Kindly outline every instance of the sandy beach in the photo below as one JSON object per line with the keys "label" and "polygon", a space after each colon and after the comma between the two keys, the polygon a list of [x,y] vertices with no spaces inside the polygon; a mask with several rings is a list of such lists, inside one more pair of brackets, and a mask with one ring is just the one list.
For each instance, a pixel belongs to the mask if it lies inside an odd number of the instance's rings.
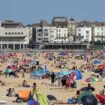
{"label": "sandy beach", "polygon": [[[26,80],[28,84],[30,84],[31,87],[27,89],[33,90],[32,89],[32,85],[35,81],[37,85],[37,90],[41,93],[46,95],[51,94],[49,95],[53,95],[59,100],[65,102],[67,101],[67,99],[71,98],[76,95],[76,90],[78,90],[82,87],[83,87],[87,86],[88,82],[84,81],[86,80],[86,78],[90,77],[92,73],[90,72],[92,71],[89,71],[82,73],[83,78],[80,80],[75,81],[77,82],[77,88],[75,89],[71,88],[67,89],[59,87],[54,86],[50,86],[51,80],[47,79],[31,79],[29,73],[25,73],[25,77],[23,79],[21,73],[17,74],[20,76],[18,77],[5,77],[5,75],[1,75],[0,78],[3,82],[4,81],[6,86],[0,86],[0,100],[3,100],[7,102],[7,105],[27,105],[27,103],[13,103],[14,100],[16,100],[16,97],[8,97],[6,96],[7,92],[7,89],[10,88],[14,88],[16,93],[18,93],[19,88],[20,89],[25,89],[21,86],[18,86],[22,84],[23,80]],[[47,64],[47,68],[50,72],[52,71],[56,72],[60,71],[59,69],[55,68],[54,61],[48,61],[48,59],[43,57],[45,56],[41,54],[43,53],[36,53],[34,57],[36,57],[40,62],[40,64]],[[94,95],[96,92],[97,94],[103,89],[103,85],[105,85],[105,82],[103,81],[99,82],[96,82],[90,83],[95,89]],[[75,62],[75,63],[78,67],[79,68],[80,68],[82,60],[74,59],[74,57],[73,57],[68,60],[68,62],[67,67],[70,68],[73,66],[71,62]],[[4,62],[6,63],[2,63],[0,69],[1,70],[5,71],[9,62]],[[24,56],[24,58],[29,59],[33,59],[33,56],[32,57],[26,56]],[[18,54],[19,59],[23,59],[22,54]],[[54,53],[55,55],[58,53]],[[34,97],[35,99],[37,98],[35,97]]]}

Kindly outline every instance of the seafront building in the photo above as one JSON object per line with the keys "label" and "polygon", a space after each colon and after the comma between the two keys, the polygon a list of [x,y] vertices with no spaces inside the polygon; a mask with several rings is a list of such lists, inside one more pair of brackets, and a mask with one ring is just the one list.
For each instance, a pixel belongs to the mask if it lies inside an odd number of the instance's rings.
{"label": "seafront building", "polygon": [[94,30],[93,35],[94,33],[93,39],[94,37],[94,42],[105,42],[105,23],[104,22],[100,22],[99,24],[99,22],[95,22],[94,25],[93,32]]}
{"label": "seafront building", "polygon": [[90,43],[92,40],[92,28],[90,27],[85,26],[81,27],[83,26],[78,26],[76,29],[76,41],[84,43],[85,42],[86,43]]}
{"label": "seafront building", "polygon": [[76,28],[77,24],[75,20],[72,18],[70,19],[68,19],[67,22],[68,34],[69,41],[72,42],[76,41]]}
{"label": "seafront building", "polygon": [[28,47],[30,41],[32,37],[32,28],[30,27],[26,27],[22,25],[22,23],[15,22],[13,21],[7,20],[0,23],[0,48],[1,50],[6,49],[12,49],[17,50],[15,49],[19,50],[27,48],[27,45]]}
{"label": "seafront building", "polygon": [[76,47],[79,45],[80,45],[82,49],[83,45],[82,47],[83,43],[86,47],[87,44],[93,44],[98,42],[103,43],[105,43],[105,22],[91,22],[84,20],[86,21],[77,21],[72,18],[70,19],[66,17],[53,17],[51,23],[46,22],[48,21],[42,20],[38,23],[37,23],[31,25],[27,25],[25,26],[21,23],[9,20],[7,20],[0,22],[0,48],[1,50],[5,49],[9,49],[20,50],[30,48],[41,48],[44,46],[48,46],[45,48],[56,48],[56,49],[60,48],[64,48],[68,49]]}

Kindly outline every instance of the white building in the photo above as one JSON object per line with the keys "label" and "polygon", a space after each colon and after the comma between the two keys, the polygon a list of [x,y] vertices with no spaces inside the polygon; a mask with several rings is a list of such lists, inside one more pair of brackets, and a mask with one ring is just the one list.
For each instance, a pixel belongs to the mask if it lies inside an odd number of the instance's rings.
{"label": "white building", "polygon": [[45,26],[41,27],[36,27],[36,42],[38,43],[49,42],[49,38],[50,38],[49,34],[50,28],[49,26]]}
{"label": "white building", "polygon": [[56,31],[56,38],[55,42],[58,43],[68,43],[69,42],[68,35],[68,29],[65,27],[61,27],[63,28],[60,27],[56,28],[57,33]]}
{"label": "white building", "polygon": [[16,23],[13,21],[6,21],[2,23],[1,22],[0,31],[0,49],[23,49],[27,47],[29,43],[29,41],[32,35],[32,28],[30,27],[25,27],[21,25],[19,24],[21,23]]}
{"label": "white building", "polygon": [[97,41],[101,41],[101,42],[105,41],[105,26],[94,26],[94,41],[96,42]]}
{"label": "white building", "polygon": [[78,42],[88,42],[92,41],[92,28],[90,27],[85,27],[87,26],[80,27],[80,26],[76,28],[76,38]]}
{"label": "white building", "polygon": [[64,43],[68,42],[67,34],[68,36],[67,32],[68,34],[67,28],[57,28],[54,26],[44,26],[42,27],[36,27],[36,42],[39,43],[47,42],[52,43]]}

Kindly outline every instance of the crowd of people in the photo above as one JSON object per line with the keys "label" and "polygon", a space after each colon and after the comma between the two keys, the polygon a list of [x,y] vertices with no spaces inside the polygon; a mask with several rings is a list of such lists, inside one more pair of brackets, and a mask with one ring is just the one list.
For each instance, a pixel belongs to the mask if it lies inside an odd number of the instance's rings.
{"label": "crowd of people", "polygon": [[[32,85],[32,83],[28,83],[26,79],[25,79],[27,75],[28,75],[32,72],[39,70],[44,70],[48,69],[47,65],[48,65],[59,70],[60,72],[65,71],[65,69],[69,71],[74,70],[79,70],[82,72],[80,73],[91,72],[92,76],[92,77],[103,78],[104,81],[104,77],[102,77],[102,71],[101,69],[101,73],[95,73],[95,69],[98,67],[96,65],[92,64],[93,59],[99,59],[104,65],[104,60],[102,56],[104,52],[105,51],[98,51],[96,52],[88,51],[78,55],[78,57],[76,51],[74,51],[69,52],[64,52],[57,55],[51,52],[47,53],[45,52],[41,52],[33,59],[30,57],[25,58],[22,56],[20,60],[14,52],[14,54],[10,53],[9,56],[6,57],[5,58],[3,53],[1,57],[1,62],[2,64],[6,62],[8,62],[8,60],[12,60],[12,64],[9,64],[6,69],[5,72],[1,73],[2,76],[4,74],[6,78],[16,77],[17,78],[21,78],[23,79],[22,83],[18,85],[19,87],[31,89],[31,97],[34,97],[35,94],[37,99],[38,99],[39,89],[37,88],[37,84],[35,81]],[[89,91],[93,92],[95,91],[95,87],[92,87],[91,84],[87,84],[89,85],[78,90],[77,87],[77,82],[75,74],[73,72],[67,75],[64,75],[60,77],[56,75],[58,74],[53,70],[51,71],[42,76],[42,79],[50,79],[50,87],[61,87],[61,89],[73,89],[74,87],[76,94],[76,96],[72,97],[74,103],[78,103],[78,100],[81,94],[85,91]],[[17,97],[16,102],[19,98],[19,97],[14,87],[10,87],[12,88],[7,89],[7,93],[6,96],[11,97]],[[46,65],[44,65],[44,68],[41,64],[41,60],[38,59],[38,56],[42,56],[43,59],[46,59]],[[105,96],[105,86],[102,87],[104,87],[103,90],[100,91],[100,95],[101,95]],[[0,83],[2,86],[6,86],[6,84],[5,82],[1,80]],[[80,65],[79,67],[75,61],[76,60],[81,61]],[[98,103],[97,99],[94,99],[95,103],[90,105],[97,105]],[[71,68],[67,65],[69,65],[69,61],[72,66]],[[81,100],[83,99],[84,101],[84,97],[82,97]],[[89,93],[90,96],[91,98],[91,94]],[[73,61],[71,60],[72,58],[73,60]],[[85,105],[84,103],[83,105]],[[31,59],[28,59],[29,58]]]}

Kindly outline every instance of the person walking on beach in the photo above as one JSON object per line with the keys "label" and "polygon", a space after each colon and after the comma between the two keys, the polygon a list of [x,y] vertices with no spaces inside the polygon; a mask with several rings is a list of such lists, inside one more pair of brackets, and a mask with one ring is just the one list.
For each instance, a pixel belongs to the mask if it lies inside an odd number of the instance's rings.
{"label": "person walking on beach", "polygon": [[51,84],[53,87],[55,80],[55,78],[56,76],[54,72],[51,74]]}

